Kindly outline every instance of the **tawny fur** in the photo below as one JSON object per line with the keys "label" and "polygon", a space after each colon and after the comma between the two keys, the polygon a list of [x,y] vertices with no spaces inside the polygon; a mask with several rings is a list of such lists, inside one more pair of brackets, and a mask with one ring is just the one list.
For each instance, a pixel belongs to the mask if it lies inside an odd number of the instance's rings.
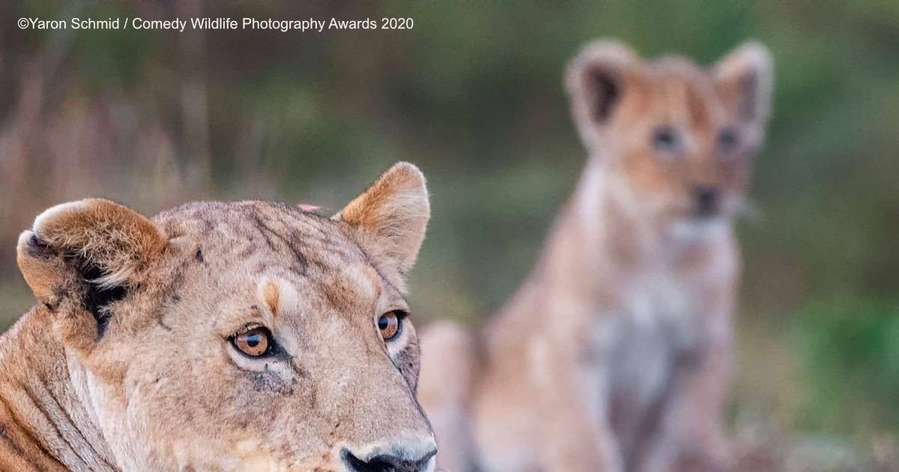
{"label": "tawny fur", "polygon": [[[456,419],[434,425],[441,451],[439,466],[452,464],[460,472],[471,462],[488,471],[647,472],[728,470],[729,458],[724,419],[733,353],[732,321],[740,264],[731,224],[743,205],[752,157],[762,143],[771,90],[771,63],[765,48],[753,42],[739,48],[708,70],[676,56],[646,62],[621,43],[601,40],[587,46],[568,68],[566,79],[574,120],[590,156],[575,192],[559,216],[538,263],[519,291],[480,334],[460,334],[443,325],[423,334],[422,404],[431,417]],[[718,191],[713,212],[698,208],[698,189]],[[676,142],[659,135],[661,128],[674,130]],[[439,388],[458,379],[464,384]]]}
{"label": "tawny fur", "polygon": [[[40,302],[0,339],[0,470],[157,471],[193,470],[344,471],[344,450],[364,460],[377,455],[395,455],[411,461],[422,459],[421,470],[433,468],[434,438],[415,398],[420,351],[412,321],[406,319],[397,337],[384,341],[376,324],[381,313],[408,309],[402,282],[422,243],[429,214],[424,178],[414,166],[402,163],[395,166],[337,217],[327,218],[291,206],[267,202],[191,203],[150,218],[106,200],[90,199],[54,207],[38,217],[32,229],[22,234],[18,249],[19,268]],[[279,350],[265,359],[252,359],[238,352],[227,338],[248,326],[265,325],[273,334]],[[117,293],[94,313],[89,310],[98,293]]]}

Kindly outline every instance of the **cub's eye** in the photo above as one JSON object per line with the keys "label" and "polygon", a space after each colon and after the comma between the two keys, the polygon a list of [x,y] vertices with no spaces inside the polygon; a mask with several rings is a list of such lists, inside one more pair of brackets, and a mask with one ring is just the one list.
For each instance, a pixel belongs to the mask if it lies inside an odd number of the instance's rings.
{"label": "cub's eye", "polygon": [[273,343],[271,332],[266,328],[262,326],[257,326],[238,333],[230,338],[231,344],[238,350],[245,355],[253,358],[262,357],[270,353]]}
{"label": "cub's eye", "polygon": [[730,151],[736,148],[739,142],[739,137],[736,130],[732,128],[725,128],[719,132],[717,137],[718,145],[721,149],[726,151]]}
{"label": "cub's eye", "polygon": [[661,126],[653,129],[652,140],[652,144],[656,149],[666,151],[673,151],[678,149],[680,145],[680,138],[677,130],[670,126]]}
{"label": "cub's eye", "polygon": [[380,316],[377,322],[378,328],[383,340],[385,341],[389,341],[395,338],[401,332],[403,319],[405,318],[406,314],[405,312],[398,310],[393,310]]}

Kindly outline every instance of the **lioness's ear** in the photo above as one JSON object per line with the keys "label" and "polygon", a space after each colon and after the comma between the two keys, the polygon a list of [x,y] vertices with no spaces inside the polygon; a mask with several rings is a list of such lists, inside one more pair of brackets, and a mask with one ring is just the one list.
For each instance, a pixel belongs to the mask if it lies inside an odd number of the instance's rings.
{"label": "lioness's ear", "polygon": [[48,209],[37,217],[31,230],[23,232],[19,239],[17,250],[17,261],[21,272],[37,299],[48,306],[56,305],[63,296],[78,295],[83,306],[97,318],[104,302],[125,290],[139,271],[160,255],[166,244],[166,238],[163,232],[147,218],[125,207],[104,199],[87,199],[59,205]]}
{"label": "lioness's ear", "polygon": [[417,167],[409,163],[401,162],[396,164],[383,174],[373,185],[343,208],[334,218],[356,228],[371,243],[366,245],[366,249],[373,252],[375,257],[392,264],[402,273],[407,272],[414,263],[424,238],[426,227],[430,214],[430,209],[425,179]]}
{"label": "lioness's ear", "polygon": [[727,104],[732,107],[739,119],[745,124],[752,125],[763,128],[768,118],[771,102],[773,65],[771,56],[767,48],[758,42],[750,41],[738,47],[723,58],[713,68],[716,87]]}
{"label": "lioness's ear", "polygon": [[597,40],[587,45],[569,64],[566,74],[566,87],[571,103],[573,119],[588,149],[592,150],[597,143],[599,129],[608,123],[615,114],[623,96],[631,88],[637,85],[639,78],[640,59],[631,49],[622,43],[614,40]]}

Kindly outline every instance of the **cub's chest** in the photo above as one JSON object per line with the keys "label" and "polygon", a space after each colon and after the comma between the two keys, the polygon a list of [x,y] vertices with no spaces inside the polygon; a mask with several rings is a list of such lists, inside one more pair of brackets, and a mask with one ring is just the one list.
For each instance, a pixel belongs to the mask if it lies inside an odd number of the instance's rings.
{"label": "cub's chest", "polygon": [[601,356],[611,383],[636,392],[651,392],[664,388],[669,373],[679,364],[700,350],[704,336],[702,305],[695,290],[686,282],[667,275],[657,275],[640,278],[619,293],[620,297],[616,303],[600,308],[594,323],[597,356]]}
{"label": "cub's chest", "polygon": [[[694,343],[696,331],[701,329],[701,310],[703,305],[699,291],[689,279],[681,278],[669,273],[647,275],[637,278],[619,292],[619,299],[605,310],[605,317],[613,321],[607,326],[621,337],[637,337],[662,335],[668,344],[675,348],[687,349]],[[640,339],[630,339],[635,342]]]}

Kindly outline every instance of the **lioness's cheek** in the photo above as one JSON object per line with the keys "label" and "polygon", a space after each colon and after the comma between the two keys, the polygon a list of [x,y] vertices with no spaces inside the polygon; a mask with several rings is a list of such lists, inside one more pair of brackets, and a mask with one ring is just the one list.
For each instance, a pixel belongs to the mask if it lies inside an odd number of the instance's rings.
{"label": "lioness's cheek", "polygon": [[414,391],[416,389],[419,375],[420,365],[420,350],[416,341],[410,344],[396,355],[396,364],[404,378]]}

